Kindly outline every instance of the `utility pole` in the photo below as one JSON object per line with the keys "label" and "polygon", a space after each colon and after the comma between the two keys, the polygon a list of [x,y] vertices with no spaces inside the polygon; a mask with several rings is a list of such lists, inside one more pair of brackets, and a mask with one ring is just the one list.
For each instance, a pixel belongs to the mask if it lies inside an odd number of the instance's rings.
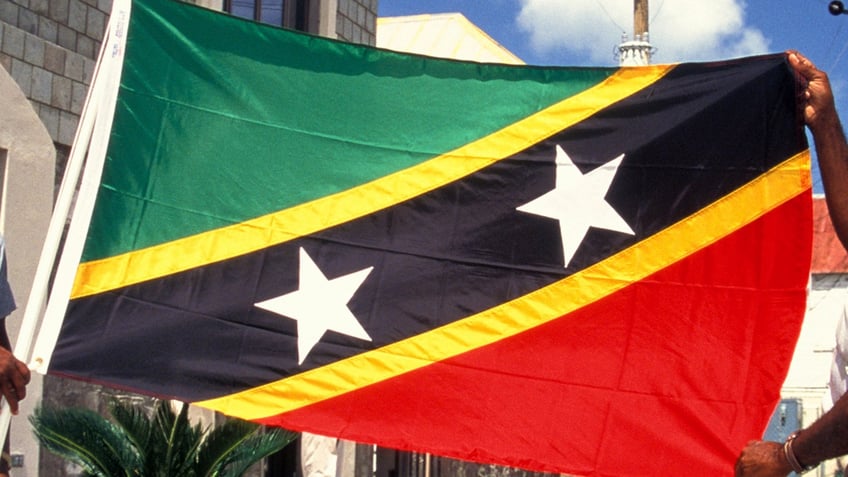
{"label": "utility pole", "polygon": [[642,66],[650,64],[651,54],[653,48],[650,43],[649,38],[649,27],[648,0],[634,0],[634,14],[633,41],[628,41],[626,34],[622,34],[622,41],[618,47],[619,62],[621,66]]}
{"label": "utility pole", "polygon": [[648,9],[649,9],[648,0],[634,0],[634,25],[633,29],[634,37],[637,39],[641,37],[647,40],[649,30]]}

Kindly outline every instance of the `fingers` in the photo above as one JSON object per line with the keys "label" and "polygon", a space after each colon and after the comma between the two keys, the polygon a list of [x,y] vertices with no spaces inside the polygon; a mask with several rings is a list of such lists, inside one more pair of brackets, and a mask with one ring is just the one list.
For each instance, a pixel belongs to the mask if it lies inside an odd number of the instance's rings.
{"label": "fingers", "polygon": [[809,59],[799,52],[795,50],[790,50],[786,52],[789,61],[793,66],[797,65],[801,67],[806,68],[816,69],[814,64]]}
{"label": "fingers", "polygon": [[741,456],[737,459],[737,460],[735,464],[735,471],[734,473],[735,477],[743,477],[745,476],[745,472]]}
{"label": "fingers", "polygon": [[9,354],[8,358],[0,368],[0,395],[9,403],[10,409],[13,414],[18,414],[19,402],[26,397],[26,386],[29,382],[31,378],[30,371],[26,365]]}
{"label": "fingers", "polygon": [[3,398],[9,403],[10,409],[13,415],[17,415],[19,407],[19,389],[8,376],[5,376],[0,385],[0,392],[2,392]]}
{"label": "fingers", "polygon": [[808,58],[796,51],[791,50],[787,52],[787,61],[796,73],[798,80],[798,99],[799,109],[807,125],[813,130],[833,124],[838,123],[833,94],[827,74],[823,71],[818,69]]}
{"label": "fingers", "polygon": [[740,454],[735,464],[735,477],[786,477],[792,470],[788,463],[783,457],[783,445],[777,442],[754,440],[749,442]]}
{"label": "fingers", "polygon": [[827,82],[828,80],[825,72],[817,68],[813,62],[795,50],[788,52],[788,61],[795,71],[802,77],[809,82]]}
{"label": "fingers", "polygon": [[796,72],[809,81],[813,79],[819,72],[819,71],[811,61],[799,53],[797,52],[793,51],[788,53],[788,60],[790,64],[795,70]]}
{"label": "fingers", "polygon": [[744,477],[750,474],[746,471],[748,466],[746,461],[750,459],[748,455],[751,448],[757,445],[759,441],[757,440],[749,440],[746,445],[745,449],[741,452],[735,463],[735,477]]}
{"label": "fingers", "polygon": [[31,373],[29,367],[23,362],[16,359],[16,364],[17,370],[22,379],[23,385],[29,384],[31,377]]}
{"label": "fingers", "polygon": [[30,373],[28,367],[20,361],[16,361],[16,372],[12,376],[12,381],[16,394],[18,400],[23,400],[26,396],[26,386],[30,380]]}

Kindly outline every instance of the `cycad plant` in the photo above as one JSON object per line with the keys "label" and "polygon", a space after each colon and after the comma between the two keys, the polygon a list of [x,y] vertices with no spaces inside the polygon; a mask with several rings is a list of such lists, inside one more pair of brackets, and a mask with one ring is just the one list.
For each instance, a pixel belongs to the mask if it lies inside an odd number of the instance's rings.
{"label": "cycad plant", "polygon": [[179,414],[175,414],[167,401],[158,400],[151,415],[137,407],[114,400],[109,404],[113,421],[91,410],[80,408],[65,408],[39,407],[30,418],[35,434],[42,445],[52,452],[79,465],[89,477],[240,477],[253,464],[284,447],[298,435],[283,429],[265,429],[255,424],[238,420],[228,420],[220,426],[204,429],[199,425],[192,425],[188,418],[188,405],[183,404]]}

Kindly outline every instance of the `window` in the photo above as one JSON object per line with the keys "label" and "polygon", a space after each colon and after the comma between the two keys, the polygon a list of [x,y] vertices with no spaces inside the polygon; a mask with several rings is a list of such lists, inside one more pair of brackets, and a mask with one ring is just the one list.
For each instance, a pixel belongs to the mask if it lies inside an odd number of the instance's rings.
{"label": "window", "polygon": [[225,10],[233,15],[273,25],[300,30],[306,30],[307,22],[307,0],[225,0]]}

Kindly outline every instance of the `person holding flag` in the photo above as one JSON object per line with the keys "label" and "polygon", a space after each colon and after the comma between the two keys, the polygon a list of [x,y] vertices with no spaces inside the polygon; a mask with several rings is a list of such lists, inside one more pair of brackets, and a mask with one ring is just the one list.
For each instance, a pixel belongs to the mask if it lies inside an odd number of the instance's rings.
{"label": "person holding flag", "polygon": [[[834,401],[828,411],[808,427],[791,434],[784,443],[758,440],[750,441],[742,451],[736,463],[736,477],[783,477],[794,471],[799,474],[814,469],[821,461],[848,454],[848,396],[845,392],[848,381],[845,365],[833,367],[830,386]],[[808,59],[796,51],[789,51],[787,60],[797,73],[803,90],[800,99],[804,120],[812,134],[817,154],[830,216],[836,233],[843,246],[848,250],[848,145],[836,108],[828,76]],[[837,344],[835,354],[835,364],[842,362],[848,357],[848,328],[848,313],[844,313],[837,334]]]}
{"label": "person holding flag", "polygon": [[[5,325],[5,318],[17,307],[7,277],[7,266],[5,252],[5,242],[0,235],[0,316],[2,320],[0,327],[0,395],[8,402],[12,414],[18,414],[19,402],[26,396],[26,386],[30,380],[30,372],[26,364],[15,357],[12,352],[10,341]],[[9,440],[7,434],[0,459],[0,477],[8,477],[11,464],[11,458],[9,450]]]}

